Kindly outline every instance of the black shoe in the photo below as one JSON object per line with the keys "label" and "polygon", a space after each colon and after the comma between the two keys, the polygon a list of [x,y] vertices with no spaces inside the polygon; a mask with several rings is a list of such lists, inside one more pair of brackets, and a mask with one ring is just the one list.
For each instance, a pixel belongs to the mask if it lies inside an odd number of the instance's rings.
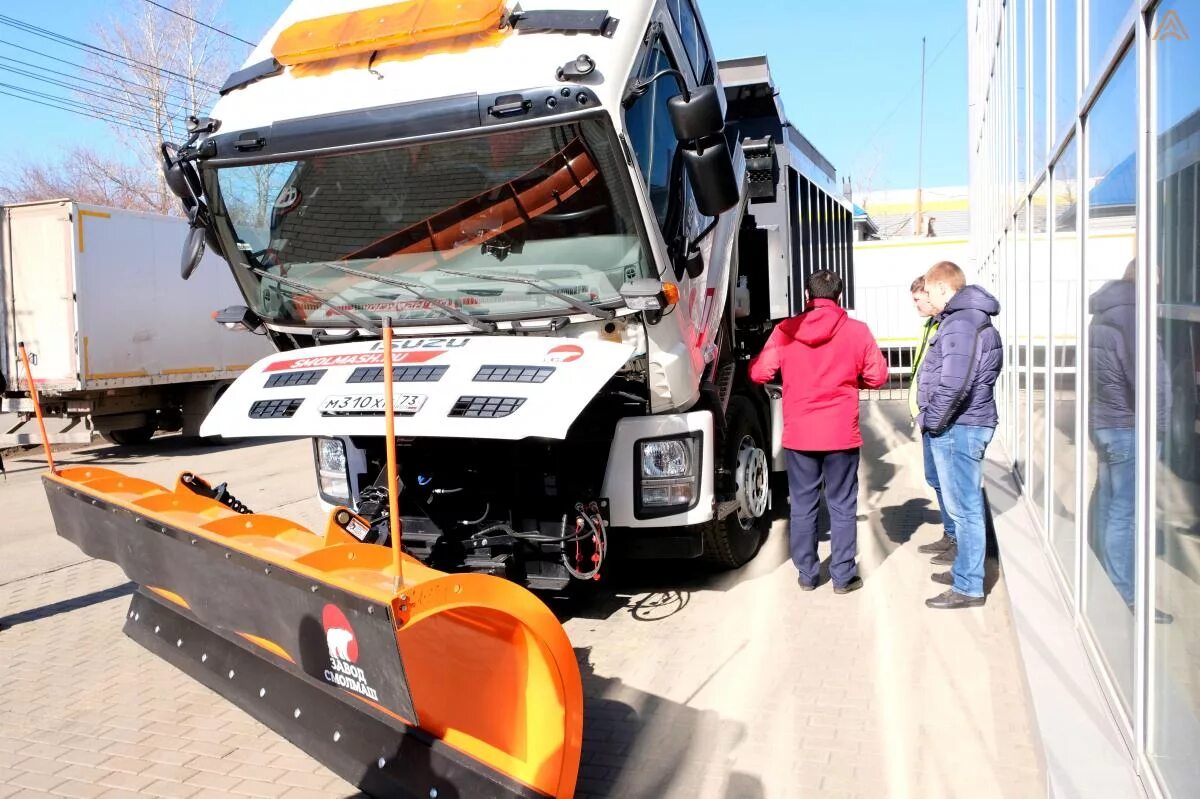
{"label": "black shoe", "polygon": [[844,585],[840,586],[835,584],[833,590],[835,594],[846,594],[857,590],[863,587],[863,580],[859,577],[856,576]]}
{"label": "black shoe", "polygon": [[955,539],[949,537],[944,534],[941,538],[934,542],[918,546],[917,551],[923,554],[935,554],[943,552],[955,543]]}
{"label": "black shoe", "polygon": [[816,587],[816,583],[807,581],[802,577],[798,577],[797,580],[800,590],[805,591],[813,591]]}
{"label": "black shoe", "polygon": [[931,559],[930,563],[937,565],[953,565],[956,559],[957,553],[957,546],[955,542],[946,549]]}
{"label": "black shoe", "polygon": [[951,589],[935,597],[927,599],[925,603],[927,607],[937,609],[953,609],[979,607],[985,604],[985,597],[972,597],[961,594]]}
{"label": "black shoe", "polygon": [[951,571],[947,571],[945,572],[939,572],[931,574],[931,579],[933,582],[949,586],[953,586],[953,576]]}

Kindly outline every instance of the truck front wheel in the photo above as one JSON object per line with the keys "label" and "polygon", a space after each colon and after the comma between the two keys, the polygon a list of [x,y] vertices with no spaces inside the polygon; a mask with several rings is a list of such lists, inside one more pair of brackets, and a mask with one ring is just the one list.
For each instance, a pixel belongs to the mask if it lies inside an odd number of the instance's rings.
{"label": "truck front wheel", "polygon": [[744,397],[732,397],[727,415],[727,432],[722,460],[724,468],[735,476],[737,509],[723,519],[714,519],[701,525],[705,559],[723,568],[732,569],[742,566],[756,555],[766,537],[769,527],[767,504],[769,488],[769,461],[764,447],[766,443],[752,403]]}

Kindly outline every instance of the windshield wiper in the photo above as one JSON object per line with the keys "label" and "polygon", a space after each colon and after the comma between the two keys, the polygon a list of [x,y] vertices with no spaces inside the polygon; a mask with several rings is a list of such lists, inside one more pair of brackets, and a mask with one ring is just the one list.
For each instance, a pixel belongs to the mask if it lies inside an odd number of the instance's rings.
{"label": "windshield wiper", "polygon": [[348,319],[363,328],[375,334],[382,335],[382,329],[377,325],[364,317],[335,305],[329,301],[322,298],[317,294],[318,289],[301,282],[270,273],[266,270],[247,264],[243,267],[264,279],[269,279],[305,292],[323,306]]}
{"label": "windshield wiper", "polygon": [[483,280],[526,285],[535,288],[548,295],[559,299],[578,310],[601,319],[608,320],[614,318],[615,312],[609,309],[601,309],[577,299],[566,293],[553,287],[541,283],[533,279],[513,276],[499,276],[462,272],[455,270],[440,268],[435,271],[451,275]]}
{"label": "windshield wiper", "polygon": [[483,320],[466,313],[455,307],[450,303],[424,294],[418,289],[422,287],[417,284],[367,272],[329,262],[321,264],[342,273],[369,279],[382,284],[395,286],[404,289],[419,299],[443,310],[448,315],[477,330],[487,333],[494,332],[497,328],[495,323]]}

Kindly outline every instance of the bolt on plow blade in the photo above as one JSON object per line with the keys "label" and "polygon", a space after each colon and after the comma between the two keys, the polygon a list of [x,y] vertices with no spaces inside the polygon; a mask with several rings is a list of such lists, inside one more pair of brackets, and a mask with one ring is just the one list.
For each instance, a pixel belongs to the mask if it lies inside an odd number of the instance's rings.
{"label": "bolt on plow blade", "polygon": [[77,467],[43,477],[57,532],[93,557],[117,563],[139,587],[129,607],[124,631],[140,644],[247,711],[371,795],[422,797],[571,797],[575,789],[582,739],[582,690],[577,661],[564,630],[546,606],[524,588],[494,576],[436,572],[404,554],[399,587],[390,549],[357,541],[342,522],[355,516],[335,508],[322,535],[274,515],[239,513],[219,501],[192,492],[181,479],[174,490],[103,468]]}

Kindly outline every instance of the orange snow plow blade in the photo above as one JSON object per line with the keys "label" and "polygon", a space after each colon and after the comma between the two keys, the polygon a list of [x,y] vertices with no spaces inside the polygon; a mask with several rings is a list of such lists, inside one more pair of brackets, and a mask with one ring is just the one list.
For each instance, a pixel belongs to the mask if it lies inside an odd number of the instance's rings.
{"label": "orange snow plow blade", "polygon": [[77,466],[43,478],[58,533],[92,556],[118,563],[137,585],[124,630],[137,641],[245,709],[369,794],[394,796],[569,797],[574,793],[582,739],[582,692],[577,660],[564,630],[542,601],[516,584],[489,575],[443,573],[403,554],[400,585],[389,547],[360,543],[351,532],[365,522],[343,507],[333,510],[322,533],[197,493],[195,485],[208,485],[185,472],[173,490],[103,468]]}

